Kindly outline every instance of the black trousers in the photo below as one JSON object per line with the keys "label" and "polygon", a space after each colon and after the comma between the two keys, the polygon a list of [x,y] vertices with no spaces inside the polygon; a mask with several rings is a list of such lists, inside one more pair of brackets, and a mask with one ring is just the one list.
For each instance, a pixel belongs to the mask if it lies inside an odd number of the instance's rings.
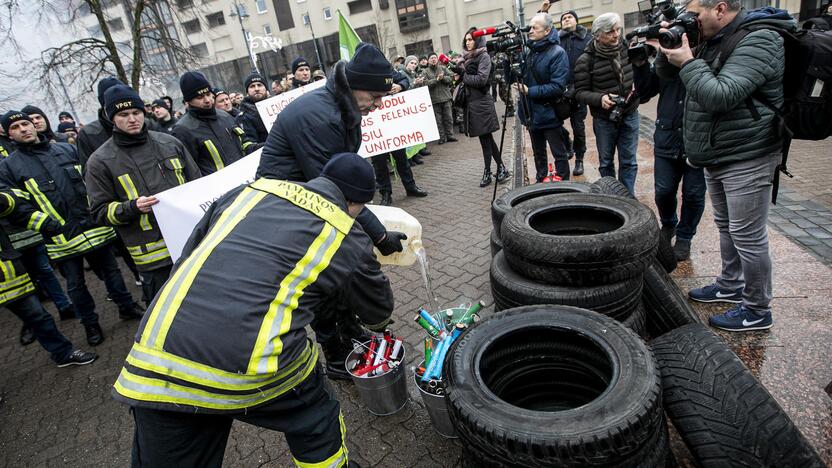
{"label": "black trousers", "polygon": [[144,299],[147,307],[153,300],[169,277],[172,269],[172,264],[164,267],[149,271],[140,272],[142,283],[142,287]]}
{"label": "black trousers", "polygon": [[98,316],[95,310],[95,302],[86,285],[85,274],[83,266],[84,258],[89,263],[93,270],[102,276],[107,290],[111,298],[120,308],[128,306],[134,302],[132,296],[126,287],[115,259],[109,246],[104,246],[88,251],[82,255],[59,261],[58,266],[67,283],[67,292],[75,307],[76,313],[80,318],[81,323],[85,325],[98,323]]}
{"label": "black trousers", "polygon": [[233,421],[237,420],[260,427],[283,432],[295,461],[303,463],[317,463],[328,461],[327,466],[343,466],[337,461],[343,458],[346,467],[347,450],[345,444],[345,431],[338,401],[318,364],[315,369],[306,380],[282,396],[265,405],[234,414],[205,414],[168,411],[138,407],[132,408],[135,424],[134,438],[132,452],[132,466],[146,468],[169,467],[186,468],[221,467],[228,438]]}
{"label": "black trousers", "polygon": [[550,148],[554,156],[556,172],[564,181],[570,179],[570,170],[568,160],[568,156],[564,142],[563,137],[562,127],[558,128],[537,130],[529,130],[533,151],[537,182],[541,182],[544,177],[548,174],[548,154],[546,146],[548,142]]}
{"label": "black trousers", "polygon": [[395,162],[397,172],[405,189],[410,190],[415,184],[414,177],[404,148],[393,152],[378,155],[371,157],[372,163],[374,168],[377,188],[380,193],[392,193],[392,188],[388,165],[388,157],[392,155]]}
{"label": "black trousers", "polygon": [[574,139],[570,140],[570,133],[563,125],[563,137],[567,150],[574,152],[575,156],[577,160],[582,160],[586,151],[586,137],[585,120],[588,114],[587,106],[582,104],[578,106],[577,112],[573,113],[569,119],[571,124],[574,135]]}

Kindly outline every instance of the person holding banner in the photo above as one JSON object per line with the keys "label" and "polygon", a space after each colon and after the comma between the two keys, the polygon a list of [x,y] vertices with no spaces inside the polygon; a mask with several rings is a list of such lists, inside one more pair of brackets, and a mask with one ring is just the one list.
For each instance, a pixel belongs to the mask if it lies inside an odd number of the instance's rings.
{"label": "person holding banner", "polygon": [[[357,152],[361,145],[361,118],[381,106],[383,97],[391,91],[394,80],[392,66],[373,44],[360,43],[350,61],[340,61],[335,65],[325,86],[300,96],[284,109],[271,129],[262,153],[256,175],[263,178],[305,182],[319,176],[324,165],[336,154],[344,152]],[[324,351],[328,377],[350,380],[343,362],[351,349],[350,338],[361,338],[364,332],[356,323],[353,312],[342,307],[329,317],[319,317],[314,329]],[[407,236],[395,231],[388,232],[371,211],[364,209],[356,219],[383,256],[403,250],[402,242]]]}
{"label": "person holding banner", "polygon": [[236,118],[236,123],[243,129],[248,140],[256,142],[258,149],[265,142],[268,132],[256,107],[256,103],[268,98],[269,94],[266,85],[266,81],[259,73],[255,72],[246,77],[244,84],[247,95],[240,105],[240,112]]}
{"label": "person holding banner", "polygon": [[148,130],[143,115],[138,112],[141,99],[135,91],[125,85],[117,85],[105,91],[105,107],[114,124],[113,137],[92,154],[88,162],[85,178],[92,219],[101,226],[114,226],[123,241],[141,276],[145,301],[149,303],[167,279],[171,271],[172,261],[151,207],[158,202],[152,195],[201,177],[199,169],[183,144],[173,136]]}

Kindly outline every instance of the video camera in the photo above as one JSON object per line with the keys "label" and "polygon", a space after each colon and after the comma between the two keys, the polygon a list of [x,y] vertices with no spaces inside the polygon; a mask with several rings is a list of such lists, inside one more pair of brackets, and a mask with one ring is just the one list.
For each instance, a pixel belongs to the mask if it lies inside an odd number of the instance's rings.
{"label": "video camera", "polygon": [[[646,61],[648,57],[655,54],[655,50],[644,42],[648,39],[657,39],[662,47],[668,49],[678,48],[681,44],[683,34],[687,34],[691,46],[697,44],[701,35],[701,26],[696,13],[681,11],[669,0],[641,0],[639,4],[639,9],[649,25],[637,28],[625,36],[628,41],[637,38],[636,42],[627,50],[631,62],[637,63]],[[670,23],[665,29],[661,25],[662,21]]]}
{"label": "video camera", "polygon": [[522,27],[517,26],[510,21],[506,21],[504,24],[475,31],[471,34],[474,39],[486,35],[491,35],[494,39],[486,42],[486,49],[491,56],[500,53],[507,55],[511,76],[522,79],[521,65],[525,60],[524,50],[528,40],[527,36],[530,26]]}

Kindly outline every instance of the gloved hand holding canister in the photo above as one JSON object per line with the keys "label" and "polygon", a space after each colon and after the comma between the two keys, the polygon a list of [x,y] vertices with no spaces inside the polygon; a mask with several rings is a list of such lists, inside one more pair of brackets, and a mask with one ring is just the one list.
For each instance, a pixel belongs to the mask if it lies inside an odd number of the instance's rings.
{"label": "gloved hand holding canister", "polygon": [[402,252],[404,247],[403,246],[402,241],[407,239],[407,235],[403,233],[395,231],[387,231],[384,237],[375,245],[383,256],[387,256],[397,252]]}

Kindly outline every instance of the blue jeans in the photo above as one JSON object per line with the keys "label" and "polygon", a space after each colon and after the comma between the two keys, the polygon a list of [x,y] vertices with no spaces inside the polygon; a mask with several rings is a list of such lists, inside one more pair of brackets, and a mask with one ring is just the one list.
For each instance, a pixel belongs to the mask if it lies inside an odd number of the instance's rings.
{"label": "blue jeans", "polygon": [[5,304],[18,318],[22,320],[25,326],[33,331],[35,338],[50,355],[54,362],[61,362],[72,353],[73,347],[71,343],[57,328],[53,318],[43,307],[36,295],[32,294],[22,299]]}
{"label": "blue jeans", "polygon": [[638,145],[639,129],[639,115],[636,110],[622,117],[620,122],[616,123],[600,117],[593,119],[593,128],[596,138],[596,144],[599,157],[599,171],[601,176],[617,177],[613,159],[617,147],[619,164],[618,179],[625,186],[634,197],[635,195],[634,187],[638,169],[636,154]]}
{"label": "blue jeans", "polygon": [[98,323],[98,316],[95,311],[95,303],[86,285],[83,260],[86,258],[93,270],[101,274],[107,290],[111,298],[120,308],[125,307],[133,303],[132,296],[126,287],[115,259],[109,246],[103,246],[79,256],[64,260],[59,263],[59,268],[67,283],[67,290],[75,306],[77,315],[83,325]]}
{"label": "blue jeans", "polygon": [[21,259],[32,280],[50,297],[59,311],[64,310],[72,305],[56,276],[54,271],[50,264],[50,261],[44,245],[40,244],[35,247],[23,250]]}
{"label": "blue jeans", "polygon": [[[676,228],[676,235],[678,239],[690,241],[696,233],[697,227],[704,211],[706,186],[703,168],[694,168],[687,164],[684,158],[668,158],[656,156],[654,166],[654,176],[655,202],[657,206],[662,226],[672,226]],[[677,218],[677,194],[680,182],[682,183],[682,199],[681,214]]]}

